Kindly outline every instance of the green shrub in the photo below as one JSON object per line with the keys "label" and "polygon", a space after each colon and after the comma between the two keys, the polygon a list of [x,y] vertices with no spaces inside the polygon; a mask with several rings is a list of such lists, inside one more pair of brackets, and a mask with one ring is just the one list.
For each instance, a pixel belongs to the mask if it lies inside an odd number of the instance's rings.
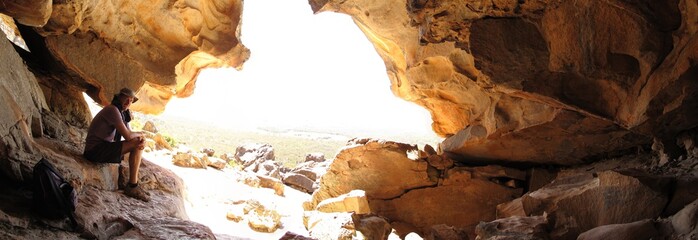
{"label": "green shrub", "polygon": [[164,134],[162,135],[166,142],[169,142],[167,143],[171,145],[169,146],[176,147],[178,142],[174,137],[173,137],[168,134]]}
{"label": "green shrub", "polygon": [[129,126],[132,130],[137,131],[143,130],[142,129],[144,125],[139,119],[135,118],[129,122]]}

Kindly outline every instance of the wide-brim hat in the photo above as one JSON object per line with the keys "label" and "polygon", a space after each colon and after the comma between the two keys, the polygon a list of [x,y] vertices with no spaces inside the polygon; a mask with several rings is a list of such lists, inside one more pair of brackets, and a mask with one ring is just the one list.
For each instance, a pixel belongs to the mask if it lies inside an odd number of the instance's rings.
{"label": "wide-brim hat", "polygon": [[132,90],[128,88],[122,88],[119,93],[118,95],[122,95],[132,97],[133,99],[133,103],[134,103],[139,100],[138,99],[133,91],[134,90]]}

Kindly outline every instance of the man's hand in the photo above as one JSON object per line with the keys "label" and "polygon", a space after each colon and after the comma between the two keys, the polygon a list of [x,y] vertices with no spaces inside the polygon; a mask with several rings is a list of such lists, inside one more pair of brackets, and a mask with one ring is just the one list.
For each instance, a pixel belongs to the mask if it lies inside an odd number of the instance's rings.
{"label": "man's hand", "polygon": [[137,146],[139,150],[144,150],[145,146],[145,137],[143,136],[139,136],[137,137],[138,143],[138,145]]}

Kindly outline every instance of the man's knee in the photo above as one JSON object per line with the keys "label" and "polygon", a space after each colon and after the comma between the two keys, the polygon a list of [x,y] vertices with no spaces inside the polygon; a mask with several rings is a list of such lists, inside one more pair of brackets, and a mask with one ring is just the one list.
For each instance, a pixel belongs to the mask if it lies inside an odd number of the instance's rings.
{"label": "man's knee", "polygon": [[122,144],[123,144],[122,147],[124,152],[132,152],[136,147],[138,143],[139,142],[132,140],[128,140],[130,141],[123,141]]}

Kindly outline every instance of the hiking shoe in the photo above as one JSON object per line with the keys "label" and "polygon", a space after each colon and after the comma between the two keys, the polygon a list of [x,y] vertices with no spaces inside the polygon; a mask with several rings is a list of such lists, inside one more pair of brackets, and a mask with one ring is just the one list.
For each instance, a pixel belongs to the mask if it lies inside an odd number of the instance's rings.
{"label": "hiking shoe", "polygon": [[124,194],[130,197],[138,199],[145,202],[149,202],[150,198],[148,194],[141,187],[137,185],[136,187],[131,187],[127,185],[127,186],[124,191]]}

